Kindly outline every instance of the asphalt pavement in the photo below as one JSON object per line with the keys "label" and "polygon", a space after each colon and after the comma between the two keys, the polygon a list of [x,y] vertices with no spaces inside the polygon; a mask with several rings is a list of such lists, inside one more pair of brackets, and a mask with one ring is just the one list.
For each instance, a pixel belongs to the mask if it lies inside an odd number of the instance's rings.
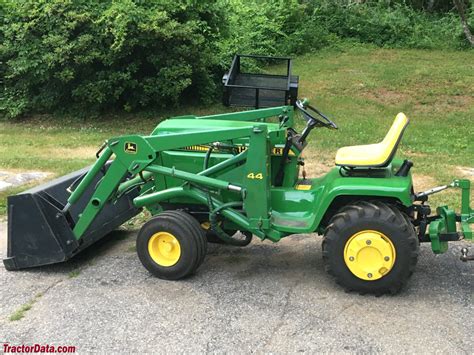
{"label": "asphalt pavement", "polygon": [[[68,263],[9,273],[0,265],[0,342],[16,345],[29,344],[74,345],[80,353],[97,352],[151,352],[166,353],[185,352],[284,353],[303,352],[474,353],[474,262],[464,263],[459,260],[461,247],[470,245],[464,242],[453,243],[446,254],[435,256],[428,245],[422,245],[420,258],[415,273],[406,288],[399,295],[377,297],[344,292],[324,271],[321,253],[321,237],[314,235],[295,235],[276,244],[254,240],[248,247],[240,248],[210,244],[207,258],[196,274],[182,281],[165,281],[152,277],[140,264],[134,248],[136,231],[121,230],[112,234]],[[13,321],[9,317],[26,304],[32,304],[21,320]],[[0,226],[1,251],[5,257],[6,225],[4,221]]]}

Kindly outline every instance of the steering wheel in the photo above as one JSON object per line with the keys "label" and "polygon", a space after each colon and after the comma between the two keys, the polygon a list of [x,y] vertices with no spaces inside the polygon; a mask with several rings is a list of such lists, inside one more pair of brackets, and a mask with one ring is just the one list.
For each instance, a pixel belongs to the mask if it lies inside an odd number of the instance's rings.
{"label": "steering wheel", "polygon": [[[326,127],[332,129],[338,129],[338,127],[335,122],[334,122],[321,112],[313,106],[310,106],[308,100],[304,99],[305,100],[297,100],[296,105],[302,113],[304,118],[307,122],[308,128],[313,128],[318,126],[322,127]],[[316,118],[314,114],[316,114],[325,120],[324,121],[318,118]]]}

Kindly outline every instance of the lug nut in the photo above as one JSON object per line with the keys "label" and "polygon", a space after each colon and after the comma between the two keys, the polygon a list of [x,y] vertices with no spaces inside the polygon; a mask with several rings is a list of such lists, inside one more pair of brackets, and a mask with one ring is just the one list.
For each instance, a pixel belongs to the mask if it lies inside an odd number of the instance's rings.
{"label": "lug nut", "polygon": [[367,276],[368,278],[372,278],[373,275],[370,273],[368,273]]}
{"label": "lug nut", "polygon": [[385,256],[384,259],[385,261],[389,261],[391,259],[387,256]]}
{"label": "lug nut", "polygon": [[350,256],[349,259],[350,261],[354,261],[354,257],[352,256]]}
{"label": "lug nut", "polygon": [[371,240],[367,240],[366,243],[368,245],[372,244],[371,243]]}

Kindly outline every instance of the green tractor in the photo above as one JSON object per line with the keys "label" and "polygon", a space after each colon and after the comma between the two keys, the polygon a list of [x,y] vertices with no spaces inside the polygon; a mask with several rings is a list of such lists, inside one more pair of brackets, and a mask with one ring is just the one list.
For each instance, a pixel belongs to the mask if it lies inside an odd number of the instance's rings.
{"label": "green tractor", "polygon": [[[208,239],[240,247],[247,245],[254,236],[276,242],[292,234],[318,233],[324,235],[322,246],[325,269],[347,290],[373,294],[396,293],[404,286],[416,267],[420,242],[430,242],[434,254],[447,251],[447,243],[463,238],[473,240],[470,224],[474,222],[474,212],[469,206],[470,180],[456,180],[451,184],[415,194],[410,171],[413,163],[396,159],[395,154],[409,121],[403,113],[398,114],[386,136],[380,143],[342,148],[337,152],[334,168],[322,177],[308,179],[299,175],[304,162],[302,155],[309,135],[314,128],[337,129],[337,125],[305,100],[296,102],[296,107],[285,106],[199,117],[191,116],[174,117],[161,122],[149,136],[129,135],[108,139],[97,154],[97,161],[93,166],[9,198],[8,257],[3,261],[8,271],[64,261],[70,258],[146,208],[153,216],[142,227],[137,237],[137,251],[139,259],[147,270],[159,278],[171,280],[181,279],[195,272],[206,257]],[[438,207],[434,215],[426,202],[429,195],[450,187],[460,188],[462,192],[461,213],[457,214],[446,206]],[[305,119],[305,127],[300,134],[295,129],[296,116]],[[467,250],[463,250],[462,261],[473,260]]]}

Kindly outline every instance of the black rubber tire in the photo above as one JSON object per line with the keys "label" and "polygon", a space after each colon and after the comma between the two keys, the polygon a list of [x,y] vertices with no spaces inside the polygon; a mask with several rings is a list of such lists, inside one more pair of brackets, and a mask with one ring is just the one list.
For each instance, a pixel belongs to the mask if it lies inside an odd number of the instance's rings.
{"label": "black rubber tire", "polygon": [[[207,247],[204,236],[198,223],[196,224],[192,223],[193,218],[189,219],[183,211],[168,211],[151,219],[143,225],[137,237],[136,246],[138,256],[144,267],[155,276],[162,279],[171,280],[176,280],[181,279],[195,272],[202,262],[204,258]],[[164,231],[172,234],[179,242],[181,249],[181,254],[177,263],[169,267],[161,266],[154,261],[149,254],[148,249],[148,243],[150,238],[159,231]],[[206,244],[206,249],[203,245]]]}
{"label": "black rubber tire", "polygon": [[188,224],[191,229],[197,234],[196,237],[199,242],[198,247],[200,253],[200,257],[197,264],[196,269],[201,265],[204,260],[207,253],[208,247],[205,233],[203,231],[199,223],[193,216],[186,212],[181,210],[171,210],[173,211],[168,210],[161,213],[160,216],[167,215],[176,220],[180,223],[183,221]]}
{"label": "black rubber tire", "polygon": [[[324,263],[326,271],[335,278],[336,282],[342,286],[348,291],[354,291],[364,294],[368,293],[379,295],[388,293],[395,294],[402,289],[413,272],[416,265],[419,253],[419,243],[413,226],[400,210],[387,204],[377,201],[366,202],[361,201],[342,208],[337,214],[333,216],[325,232],[322,245]],[[371,281],[363,280],[352,273],[346,265],[344,259],[344,250],[346,243],[353,234],[366,229],[379,231],[389,238],[395,247],[396,257],[395,263],[390,271],[380,279]]]}

